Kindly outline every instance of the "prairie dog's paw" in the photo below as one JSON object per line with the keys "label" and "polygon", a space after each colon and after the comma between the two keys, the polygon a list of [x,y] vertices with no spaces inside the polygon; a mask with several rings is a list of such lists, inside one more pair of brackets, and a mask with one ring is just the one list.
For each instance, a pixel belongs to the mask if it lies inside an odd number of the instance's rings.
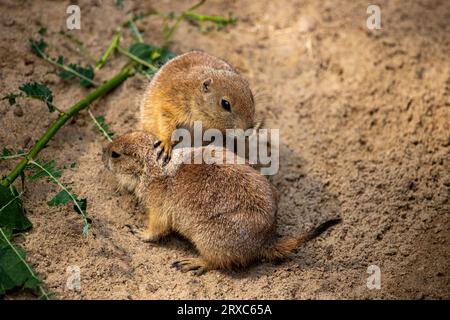
{"label": "prairie dog's paw", "polygon": [[200,258],[187,258],[189,259],[184,259],[173,262],[171,266],[172,267],[177,269],[184,273],[190,271],[192,271],[193,276],[194,275],[199,276],[203,274],[209,269],[206,262]]}
{"label": "prairie dog's paw", "polygon": [[154,143],[153,147],[158,150],[157,151],[157,157],[156,159],[161,161],[163,165],[167,164],[170,160],[172,151],[172,143],[169,141],[165,141],[159,140]]}
{"label": "prairie dog's paw", "polygon": [[158,241],[160,237],[158,236],[154,236],[149,230],[145,229],[140,229],[136,227],[131,225],[127,225],[127,226],[132,234],[133,234],[143,241],[146,242],[156,242]]}

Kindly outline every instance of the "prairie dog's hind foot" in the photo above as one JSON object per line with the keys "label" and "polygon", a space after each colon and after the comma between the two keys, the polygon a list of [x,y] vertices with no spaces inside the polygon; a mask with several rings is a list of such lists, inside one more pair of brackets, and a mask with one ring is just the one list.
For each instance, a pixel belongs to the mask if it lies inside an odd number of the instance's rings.
{"label": "prairie dog's hind foot", "polygon": [[201,258],[186,258],[188,259],[183,259],[173,262],[171,266],[172,267],[177,269],[184,273],[190,271],[192,271],[193,276],[194,275],[199,276],[205,273],[209,270],[211,269],[206,261]]}
{"label": "prairie dog's hind foot", "polygon": [[132,234],[134,235],[144,242],[158,242],[161,238],[161,236],[160,235],[156,235],[151,232],[147,229],[142,229],[138,228],[135,226],[131,225],[127,225],[127,226]]}

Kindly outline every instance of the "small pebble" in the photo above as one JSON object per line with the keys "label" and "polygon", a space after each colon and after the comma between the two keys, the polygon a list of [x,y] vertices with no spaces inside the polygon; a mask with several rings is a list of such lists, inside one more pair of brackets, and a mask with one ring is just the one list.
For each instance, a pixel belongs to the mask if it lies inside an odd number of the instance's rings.
{"label": "small pebble", "polygon": [[50,84],[50,85],[58,83],[60,80],[59,76],[58,76],[55,74],[50,73],[46,75],[45,74],[44,80],[46,84]]}
{"label": "small pebble", "polygon": [[33,74],[34,72],[34,66],[32,65],[30,65],[26,67],[24,73],[25,76],[29,76]]}
{"label": "small pebble", "polygon": [[16,106],[14,109],[14,110],[13,114],[18,117],[22,117],[24,114],[23,110],[20,106]]}
{"label": "small pebble", "polygon": [[28,148],[32,140],[33,139],[29,136],[27,136],[24,140],[23,144],[23,148],[25,149]]}
{"label": "small pebble", "polygon": [[25,65],[27,66],[35,63],[34,62],[34,61],[32,56],[30,55],[26,55],[23,59]]}
{"label": "small pebble", "polygon": [[285,174],[284,179],[287,181],[292,181],[290,182],[298,180],[301,176],[301,175],[293,173],[291,173],[286,175]]}
{"label": "small pebble", "polygon": [[10,27],[14,25],[15,24],[15,20],[11,19],[13,18],[8,17],[4,20],[3,21],[3,25],[7,27]]}
{"label": "small pebble", "polygon": [[76,124],[81,127],[84,126],[85,126],[86,122],[83,118],[79,118],[76,120]]}
{"label": "small pebble", "polygon": [[390,249],[384,253],[387,255],[392,256],[397,254],[397,251],[394,249]]}

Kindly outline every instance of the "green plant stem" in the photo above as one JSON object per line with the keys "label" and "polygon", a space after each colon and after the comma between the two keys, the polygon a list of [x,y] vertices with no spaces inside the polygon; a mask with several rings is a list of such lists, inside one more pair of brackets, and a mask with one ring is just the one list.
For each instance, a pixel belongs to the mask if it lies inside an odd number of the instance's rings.
{"label": "green plant stem", "polygon": [[151,15],[160,15],[156,10],[151,10],[140,16],[135,16],[123,23],[114,36],[112,41],[110,45],[100,60],[96,63],[96,69],[98,70],[102,68],[113,51],[117,49],[120,43],[120,39],[122,28],[130,28],[131,31],[136,40],[140,43],[144,43],[142,36],[137,27],[135,22],[144,18]]}
{"label": "green plant stem", "polygon": [[97,127],[106,138],[109,142],[112,142],[112,138],[111,137],[104,129],[97,120],[90,110],[88,108],[88,112],[92,120]]}
{"label": "green plant stem", "polygon": [[67,187],[60,182],[54,175],[43,166],[36,162],[30,159],[29,163],[37,167],[46,173],[50,178],[55,183],[63,190],[68,194],[74,204],[78,209],[78,211],[83,218],[84,223],[85,227],[83,230],[86,230],[86,234],[89,229],[90,222],[84,210],[82,209],[77,200],[78,200],[67,188]]}
{"label": "green plant stem", "polygon": [[[0,228],[0,234],[3,238],[6,243],[10,246],[19,259],[25,266],[32,277],[39,283],[41,283],[41,281],[36,275],[28,264],[23,258],[17,250],[11,243],[1,227]],[[47,301],[49,298],[48,294],[46,293],[41,284],[38,284],[38,287],[41,294]]]}
{"label": "green plant stem", "polygon": [[54,105],[52,104],[54,109],[60,114],[58,115],[63,115],[65,112]]}
{"label": "green plant stem", "polygon": [[79,78],[89,82],[90,83],[95,86],[98,86],[98,83],[97,83],[93,80],[86,77],[75,70],[63,64],[58,63],[57,60],[50,57],[44,52],[38,48],[37,47],[33,48],[38,52],[43,59],[52,64],[60,68],[73,74]]}
{"label": "green plant stem", "polygon": [[167,44],[170,40],[175,30],[176,30],[183,19],[186,18],[186,14],[198,8],[203,5],[206,1],[207,0],[201,0],[196,4],[187,9],[186,11],[182,12],[175,22],[174,24],[168,31],[165,35],[165,41]]}
{"label": "green plant stem", "polygon": [[148,79],[150,80],[154,77],[150,75],[145,72],[141,69],[140,69],[137,71]]}
{"label": "green plant stem", "polygon": [[122,24],[122,28],[126,28],[128,25],[130,21],[135,22],[143,19],[149,16],[154,15],[158,16],[162,16],[162,14],[157,11],[153,9],[149,10],[144,13],[138,15],[134,15],[131,19],[129,19],[123,23]]}
{"label": "green plant stem", "polygon": [[137,27],[134,21],[132,20],[131,19],[128,23],[128,27],[130,28],[132,34],[137,42],[142,43],[144,42],[142,36]]}
{"label": "green plant stem", "polygon": [[218,23],[232,23],[234,19],[230,18],[225,18],[221,16],[215,16],[207,15],[197,14],[193,12],[185,12],[184,14],[185,18],[192,19],[202,22],[207,21]]}
{"label": "green plant stem", "polygon": [[2,207],[0,209],[0,213],[7,207],[11,204],[17,199],[21,197],[24,192],[25,191],[22,191]]}
{"label": "green plant stem", "polygon": [[98,83],[91,79],[81,74],[75,70],[63,64],[58,63],[56,60],[44,54],[43,57],[43,59],[56,66],[73,74],[79,78],[87,81],[93,85],[98,87]]}
{"label": "green plant stem", "polygon": [[0,160],[6,160],[18,158],[25,156],[26,156],[27,153],[19,153],[15,154],[7,156],[0,156]]}
{"label": "green plant stem", "polygon": [[196,4],[192,6],[185,11],[189,12],[187,11],[192,11],[198,8],[203,5],[206,1],[207,0],[202,0],[200,1]]}
{"label": "green plant stem", "polygon": [[69,119],[80,111],[87,107],[95,100],[102,96],[116,87],[134,73],[134,69],[132,65],[128,65],[112,78],[94,90],[88,95],[70,108],[63,114],[58,117],[25,156],[12,171],[8,176],[1,181],[1,185],[8,187],[21,173],[29,162],[31,160],[45,147],[48,142]]}
{"label": "green plant stem", "polygon": [[116,49],[120,42],[121,32],[121,28],[119,28],[119,30],[115,33],[111,42],[109,46],[103,55],[97,63],[95,68],[98,70],[102,68],[105,64],[107,60],[114,50],[116,50]]}
{"label": "green plant stem", "polygon": [[117,49],[118,51],[134,61],[149,68],[153,71],[157,71],[159,69],[153,65],[149,63],[130,53],[129,51],[118,46]]}
{"label": "green plant stem", "polygon": [[73,43],[78,47],[81,52],[82,53],[90,60],[93,62],[97,61],[96,60],[94,57],[94,56],[87,47],[85,47],[82,41],[73,35],[69,33],[67,33],[62,30],[58,33],[63,36]]}
{"label": "green plant stem", "polygon": [[164,34],[166,44],[169,43],[172,36],[175,30],[177,29],[183,18],[184,17],[182,13],[177,19],[173,26],[169,29],[167,33]]}

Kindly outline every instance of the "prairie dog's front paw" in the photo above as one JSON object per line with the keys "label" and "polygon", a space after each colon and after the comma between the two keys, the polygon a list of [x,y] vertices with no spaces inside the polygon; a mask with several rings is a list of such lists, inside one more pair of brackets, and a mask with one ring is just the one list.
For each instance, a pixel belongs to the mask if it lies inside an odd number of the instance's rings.
{"label": "prairie dog's front paw", "polygon": [[165,141],[159,140],[154,143],[153,147],[157,149],[157,158],[155,159],[159,160],[161,159],[163,165],[167,164],[170,160],[172,151],[172,143],[169,141]]}

